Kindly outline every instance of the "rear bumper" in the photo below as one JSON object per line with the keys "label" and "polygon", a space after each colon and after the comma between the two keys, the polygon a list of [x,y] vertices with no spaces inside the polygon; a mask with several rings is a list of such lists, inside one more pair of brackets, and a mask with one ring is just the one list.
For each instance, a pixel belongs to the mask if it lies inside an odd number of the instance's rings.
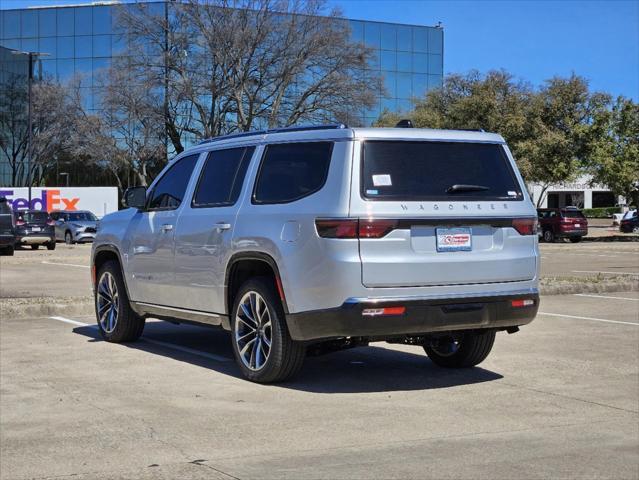
{"label": "rear bumper", "polygon": [[567,238],[574,237],[579,237],[586,236],[588,233],[588,229],[578,229],[580,230],[575,230],[559,231],[557,235],[559,237],[563,237]]}
{"label": "rear bumper", "polygon": [[[369,299],[350,299],[338,308],[290,314],[286,316],[290,334],[293,339],[299,341],[321,340],[342,337],[357,337],[388,338],[447,331],[492,328],[501,329],[528,324],[535,318],[539,305],[539,296],[536,289],[524,293],[499,296],[437,299],[403,299],[399,298]],[[406,308],[405,313],[401,315],[383,316],[362,316],[363,309],[390,307],[402,306]],[[533,299],[533,306],[512,308],[511,300]]]}
{"label": "rear bumper", "polygon": [[55,237],[52,235],[44,235],[40,234],[36,235],[19,236],[16,240],[16,243],[29,245],[34,244],[39,244],[50,243],[55,241]]}

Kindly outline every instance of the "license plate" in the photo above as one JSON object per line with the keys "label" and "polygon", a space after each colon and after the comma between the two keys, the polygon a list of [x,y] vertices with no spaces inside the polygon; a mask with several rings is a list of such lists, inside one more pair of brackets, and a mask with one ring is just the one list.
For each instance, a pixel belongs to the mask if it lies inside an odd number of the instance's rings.
{"label": "license plate", "polygon": [[436,228],[436,247],[438,252],[463,251],[472,251],[472,237],[470,228]]}
{"label": "license plate", "polygon": [[33,226],[35,227],[33,227],[30,229],[34,232],[38,232],[41,231],[41,228],[39,227]]}

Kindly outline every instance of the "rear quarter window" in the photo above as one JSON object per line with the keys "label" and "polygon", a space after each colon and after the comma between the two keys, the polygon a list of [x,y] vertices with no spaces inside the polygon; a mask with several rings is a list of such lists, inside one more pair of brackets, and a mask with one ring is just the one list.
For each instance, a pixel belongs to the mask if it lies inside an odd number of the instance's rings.
{"label": "rear quarter window", "polygon": [[274,144],[268,145],[263,155],[257,178],[253,196],[253,204],[266,204],[287,203],[301,199],[319,191],[324,185],[327,178],[333,147],[333,142],[307,142],[303,143]]}
{"label": "rear quarter window", "polygon": [[502,145],[462,142],[404,141],[366,141],[363,146],[362,163],[362,197],[369,200],[421,201],[426,200],[523,200],[522,192]]}

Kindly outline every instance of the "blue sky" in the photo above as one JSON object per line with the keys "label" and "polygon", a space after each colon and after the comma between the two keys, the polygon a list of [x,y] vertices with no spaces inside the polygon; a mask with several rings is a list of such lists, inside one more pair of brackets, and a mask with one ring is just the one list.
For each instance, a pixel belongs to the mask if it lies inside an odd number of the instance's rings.
{"label": "blue sky", "polygon": [[[443,23],[445,35],[444,72],[465,72],[475,68],[481,71],[503,68],[519,77],[536,85],[555,75],[567,76],[574,72],[587,78],[593,90],[606,91],[614,95],[625,95],[639,101],[639,0],[580,1],[576,0],[557,1],[545,0],[531,1],[457,0],[439,1],[417,0],[329,0],[329,5],[339,7],[348,18],[415,24],[434,25],[439,21]],[[0,8],[17,8],[36,5],[84,3],[80,0],[0,0]]]}
{"label": "blue sky", "polygon": [[430,25],[442,21],[444,28],[444,72],[465,72],[472,69],[483,71],[502,68],[536,85],[555,75],[567,76],[574,72],[587,78],[593,90],[603,90],[615,95],[624,95],[639,101],[639,0],[619,1],[472,1],[452,0],[448,1],[400,0],[391,1],[329,0],[331,5],[341,8],[347,18]]}

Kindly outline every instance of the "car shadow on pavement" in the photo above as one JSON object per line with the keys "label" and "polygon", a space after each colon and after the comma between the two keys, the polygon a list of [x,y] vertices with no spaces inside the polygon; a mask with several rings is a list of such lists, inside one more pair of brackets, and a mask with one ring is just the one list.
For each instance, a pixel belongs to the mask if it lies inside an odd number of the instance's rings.
{"label": "car shadow on pavement", "polygon": [[[326,394],[382,392],[439,389],[487,382],[504,378],[500,374],[478,367],[460,370],[443,369],[434,365],[420,347],[414,347],[416,353],[385,348],[374,346],[354,348],[320,356],[308,356],[301,371],[292,381],[275,384],[271,387]],[[218,329],[186,325],[177,326],[164,322],[148,322],[140,341],[120,345],[209,369],[237,378],[242,378],[241,373],[235,364],[228,334]],[[91,341],[102,341],[95,326],[75,327],[74,332],[89,337]],[[179,348],[196,350],[214,358],[192,354]],[[176,347],[175,349],[155,342],[163,342]]]}

